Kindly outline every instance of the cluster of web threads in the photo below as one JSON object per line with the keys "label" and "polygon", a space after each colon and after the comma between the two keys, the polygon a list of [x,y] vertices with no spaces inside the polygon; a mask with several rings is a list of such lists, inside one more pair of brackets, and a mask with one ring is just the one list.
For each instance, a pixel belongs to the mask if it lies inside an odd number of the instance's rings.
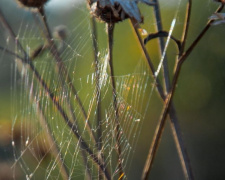
{"label": "cluster of web threads", "polygon": [[[20,93],[18,102],[15,98],[15,115],[13,129],[14,136],[12,143],[14,147],[15,163],[15,167],[19,165],[28,179],[37,176],[41,171],[47,180],[53,178],[60,179],[62,174],[58,171],[59,165],[56,156],[61,158],[69,172],[69,177],[73,179],[87,176],[87,170],[93,178],[97,178],[98,174],[98,169],[91,156],[85,150],[80,147],[79,143],[71,131],[64,122],[59,112],[47,95],[46,92],[37,81],[33,73],[23,64],[18,61],[15,67],[15,75],[18,70],[20,75],[15,78],[14,87],[15,97]],[[107,49],[98,55],[99,59],[98,70],[100,75],[99,84],[99,89],[96,89],[96,73],[94,67],[94,61],[90,54],[92,53],[90,28],[87,11],[86,16],[78,25],[71,30],[70,35],[70,40],[63,42],[64,48],[61,52],[62,59],[72,78],[72,84],[74,84],[77,90],[77,96],[81,99],[88,116],[87,120],[85,120],[80,107],[76,101],[77,97],[69,89],[65,89],[60,82],[60,76],[55,70],[55,63],[49,51],[46,52],[34,61],[35,66],[50,89],[65,110],[71,120],[79,126],[79,132],[94,153],[99,154],[97,142],[93,142],[85,122],[87,121],[91,124],[91,131],[96,135],[99,129],[101,129],[101,136],[96,138],[102,146],[100,150],[104,157],[105,164],[114,177],[119,177],[118,173],[115,130],[116,125],[114,109],[112,97],[112,88],[110,74],[108,74]],[[116,81],[116,89],[118,104],[120,128],[119,131],[120,136],[119,145],[121,149],[122,162],[124,170],[128,169],[130,161],[129,158],[133,152],[140,132],[141,122],[144,118],[144,112],[141,112],[143,108],[147,106],[145,100],[148,90],[152,88],[150,77],[146,66],[143,66],[143,59],[140,64],[133,73],[114,77]],[[35,24],[29,23],[22,21],[18,34],[18,39],[26,49],[27,53],[31,54],[33,49],[44,42]],[[97,122],[97,108],[96,103],[98,100],[101,104],[101,113],[100,126]],[[86,61],[86,72],[79,72],[79,64]],[[67,98],[71,100],[73,108],[71,112],[68,106]],[[101,93],[101,100],[97,96],[97,91]],[[19,49],[16,46],[16,52],[20,53]],[[19,90],[17,85],[19,80],[20,83]],[[16,109],[16,104],[21,108]],[[52,137],[49,139],[48,133]]]}

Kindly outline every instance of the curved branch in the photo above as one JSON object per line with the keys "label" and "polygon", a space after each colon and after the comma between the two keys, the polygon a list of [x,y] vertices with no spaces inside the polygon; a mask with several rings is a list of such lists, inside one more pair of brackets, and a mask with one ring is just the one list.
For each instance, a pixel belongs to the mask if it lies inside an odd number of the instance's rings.
{"label": "curved branch", "polygon": [[156,38],[169,37],[175,42],[178,48],[178,49],[180,53],[181,48],[181,44],[180,40],[177,39],[173,36],[169,36],[169,33],[166,31],[159,31],[156,33],[152,33],[147,36],[144,40],[144,44],[146,45],[149,41]]}

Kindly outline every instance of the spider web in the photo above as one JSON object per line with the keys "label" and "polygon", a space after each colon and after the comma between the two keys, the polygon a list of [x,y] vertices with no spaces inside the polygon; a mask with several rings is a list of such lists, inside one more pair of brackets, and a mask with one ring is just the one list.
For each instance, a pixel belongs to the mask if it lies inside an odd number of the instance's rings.
{"label": "spider web", "polygon": [[[45,52],[33,61],[34,65],[49,88],[68,116],[70,120],[77,128],[84,141],[88,144],[89,148],[96,154],[100,153],[104,158],[104,163],[106,167],[111,173],[112,178],[119,178],[118,155],[117,150],[119,145],[121,151],[121,159],[124,170],[128,169],[129,165],[129,157],[133,152],[138,139],[141,123],[144,120],[145,114],[144,110],[147,106],[148,101],[145,100],[152,86],[152,79],[144,62],[140,55],[137,60],[137,64],[134,71],[128,74],[115,76],[119,127],[118,133],[120,137],[119,144],[116,140],[116,129],[117,123],[112,95],[112,84],[110,75],[108,69],[108,51],[104,47],[98,54],[97,72],[99,73],[98,87],[96,83],[97,75],[92,55],[93,51],[91,37],[90,16],[85,7],[81,6],[81,9],[75,8],[81,21],[72,22],[67,26],[74,26],[68,30],[69,35],[68,40],[63,41],[61,56],[66,67],[68,67],[68,73],[72,80],[70,83],[75,86],[77,93],[75,96],[68,85],[60,83],[62,76],[55,70],[56,64],[49,51]],[[20,166],[27,179],[43,177],[45,179],[61,179],[62,167],[67,170],[70,179],[79,179],[87,178],[89,172],[93,179],[98,179],[98,167],[86,150],[80,146],[80,139],[76,138],[71,130],[64,121],[58,110],[54,105],[43,87],[36,81],[33,73],[23,64],[17,60],[14,72],[18,71],[20,75],[14,79],[20,82],[20,87],[14,87],[15,92],[20,92],[18,101],[14,103],[18,106],[20,110],[15,110],[16,115],[14,119],[13,126],[14,137],[12,142],[14,147],[15,162],[15,166]],[[28,22],[24,19],[22,19],[17,35],[18,39],[26,49],[28,55],[31,55],[33,49],[45,41],[42,37],[37,26],[38,22]],[[96,103],[101,104],[101,110],[100,119],[97,120],[98,107]],[[49,13],[48,18],[49,24],[54,23],[53,16]],[[82,103],[82,108],[77,101],[78,97]],[[15,46],[15,51],[19,54],[19,49]],[[86,115],[81,111],[83,107]],[[90,134],[96,137],[96,141]],[[100,97],[97,96],[99,91]],[[13,86],[17,86],[17,82]]]}
{"label": "spider web", "polygon": [[[99,52],[97,54],[98,63],[94,61],[94,52],[92,44],[92,32],[91,17],[88,10],[83,3],[73,3],[71,9],[60,18],[55,11],[60,9],[47,7],[47,19],[53,33],[55,27],[62,24],[67,27],[67,38],[62,41],[54,37],[63,62],[68,72],[67,76],[71,77],[71,82],[67,82],[57,68],[57,64],[49,50],[43,51],[40,56],[32,60],[35,67],[50,90],[50,93],[54,94],[54,99],[64,111],[68,118],[82,138],[77,138],[71,128],[65,123],[65,119],[50,98],[48,93],[37,80],[33,71],[17,58],[14,68],[13,95],[14,103],[13,124],[12,128],[13,134],[12,144],[14,149],[15,162],[13,167],[22,169],[25,179],[62,179],[66,171],[70,179],[88,179],[90,174],[94,180],[104,176],[88,150],[81,145],[81,140],[87,143],[89,149],[101,159],[113,179],[127,178],[132,161],[132,157],[136,148],[144,121],[149,120],[151,112],[155,102],[153,98],[156,83],[147,65],[134,37],[129,39],[133,32],[127,21],[119,24],[115,34],[119,34],[119,30],[127,32],[128,36],[118,35],[114,41],[115,55],[113,61],[115,61],[115,80],[118,117],[115,112],[113,88],[108,61],[107,38],[103,24],[97,22]],[[38,16],[32,12],[24,11],[16,33],[18,40],[23,46],[29,56],[41,45],[45,45],[46,41],[41,32],[43,25],[37,20]],[[174,29],[175,23],[179,23],[181,0],[176,5],[175,11],[167,18],[171,36]],[[150,31],[155,24],[147,11],[142,12],[148,22],[142,27]],[[120,148],[120,158],[125,175],[120,175],[118,163],[118,148]],[[12,47],[9,39],[7,46],[13,50],[20,55],[20,49],[17,45]],[[159,75],[164,57],[162,57],[157,64],[156,76]],[[134,50],[134,56],[127,58],[130,50]],[[76,89],[77,95],[71,89],[71,83]],[[166,52],[170,39],[168,38],[164,52]],[[168,7],[170,3],[165,3],[162,8]],[[127,48],[128,53],[120,47]],[[119,43],[124,44],[117,49]],[[147,7],[141,7],[144,11]],[[119,140],[116,139],[119,134]]]}

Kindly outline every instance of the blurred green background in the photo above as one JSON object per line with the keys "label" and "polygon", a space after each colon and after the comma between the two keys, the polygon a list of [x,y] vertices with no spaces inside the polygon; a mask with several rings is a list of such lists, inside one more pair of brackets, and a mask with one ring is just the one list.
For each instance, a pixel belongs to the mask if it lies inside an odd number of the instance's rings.
{"label": "blurred green background", "polygon": [[[224,138],[225,134],[225,95],[224,91],[225,87],[225,52],[224,47],[225,33],[225,25],[212,26],[185,62],[180,75],[174,99],[176,109],[185,144],[189,153],[191,163],[196,179],[202,180],[221,179],[225,179],[225,142]],[[76,59],[74,63],[69,59],[70,65],[76,63],[76,75],[81,77],[86,75],[86,67],[90,70],[90,64],[93,63],[91,41],[90,36],[84,33],[90,32],[89,21],[89,15],[84,2],[76,1],[69,1],[59,5],[52,0],[46,7],[51,28],[61,24],[67,25],[72,38],[80,38],[80,42],[74,45],[77,47],[77,53],[84,54],[87,61]],[[0,179],[7,179],[2,175],[8,171],[14,160],[11,144],[11,123],[15,116],[13,108],[15,93],[19,96],[19,93],[13,91],[15,74],[13,69],[14,59],[4,53],[0,52],[0,169],[5,169],[4,171],[0,170]],[[125,75],[133,72],[138,64],[137,59],[144,59],[138,46],[128,21],[116,25],[114,48],[115,74],[118,76]],[[158,119],[161,111],[162,104],[156,93],[153,93],[150,108],[151,114],[146,116],[141,129],[140,136],[131,161],[129,173],[127,173],[128,179],[140,179],[142,171],[154,131]],[[169,123],[167,123],[164,132],[150,177],[149,179],[159,179],[157,180],[175,179],[179,180],[184,178],[171,132]],[[25,37],[24,43],[34,44],[42,40],[37,40],[38,32],[36,26],[28,25],[33,28],[28,30],[28,34],[21,33],[27,24],[33,24],[33,19],[31,13],[18,7],[18,5],[12,0],[0,0],[0,7],[4,14],[16,33]],[[211,1],[200,0],[193,2],[190,29],[188,36],[187,47],[196,38],[203,28],[212,14],[219,5]],[[183,26],[183,22],[185,14],[185,5],[186,1],[160,1],[163,24],[165,30],[169,30],[171,22],[175,15],[177,21],[173,35],[180,38]],[[141,12],[145,18],[145,22],[143,28],[150,32],[155,32],[155,23],[152,8],[144,5],[140,5]],[[102,23],[98,23],[98,39],[100,51],[104,53],[107,49],[105,27]],[[157,66],[159,59],[157,40],[154,40],[146,45],[155,65]],[[173,70],[174,60],[177,54],[176,46],[171,42],[167,54],[171,75]],[[0,45],[5,47],[7,34],[0,24]],[[31,41],[34,37],[34,43]],[[65,54],[64,57],[70,57]]]}

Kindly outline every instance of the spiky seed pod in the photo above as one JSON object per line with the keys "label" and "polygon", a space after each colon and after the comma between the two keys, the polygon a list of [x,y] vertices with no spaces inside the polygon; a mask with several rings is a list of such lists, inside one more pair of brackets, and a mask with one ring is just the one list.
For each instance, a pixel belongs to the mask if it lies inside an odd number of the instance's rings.
{"label": "spiky seed pod", "polygon": [[43,6],[44,6],[44,4],[49,0],[17,0],[19,3],[26,7],[35,8],[39,8]]}

